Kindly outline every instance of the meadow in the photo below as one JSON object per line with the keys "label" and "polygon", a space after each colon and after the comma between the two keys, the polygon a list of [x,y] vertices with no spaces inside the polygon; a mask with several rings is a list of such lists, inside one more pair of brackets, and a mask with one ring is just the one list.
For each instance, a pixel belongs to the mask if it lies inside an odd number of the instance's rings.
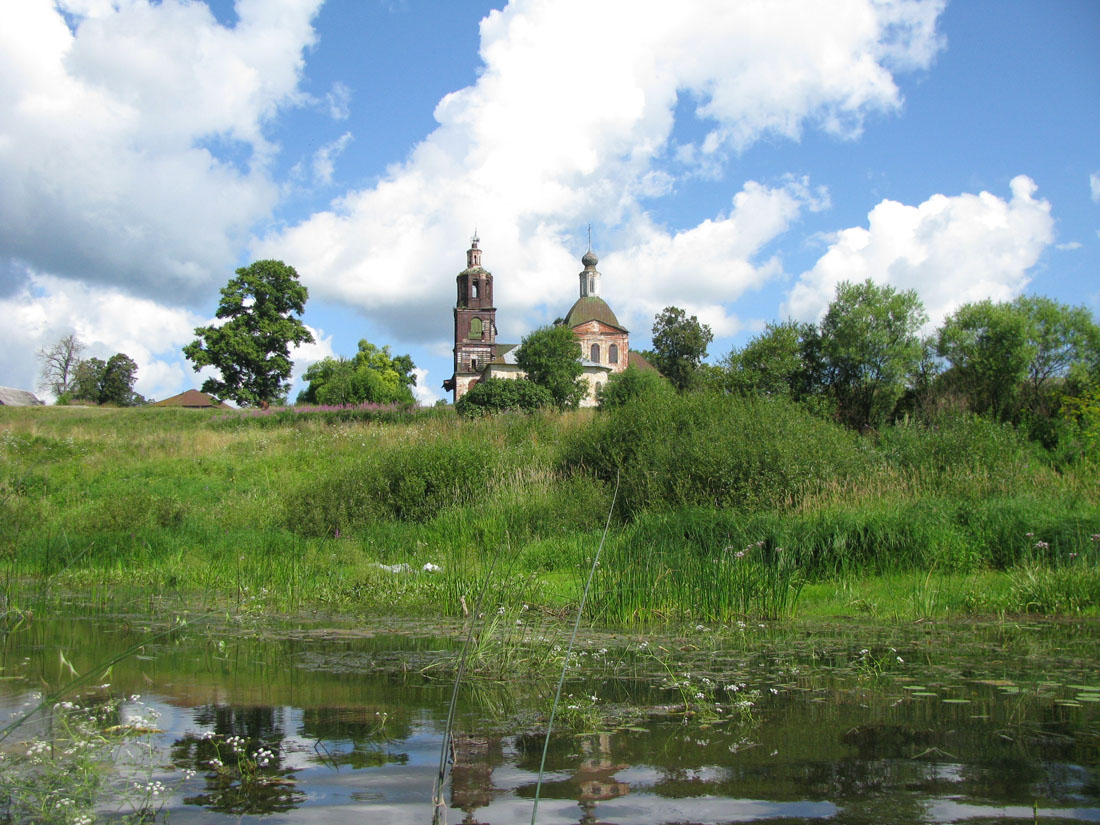
{"label": "meadow", "polygon": [[1093,460],[1062,466],[1011,428],[961,413],[857,435],[781,400],[694,394],[600,412],[517,414],[462,421],[449,409],[284,412],[263,415],[157,408],[0,408],[0,584],[10,606],[73,598],[93,604],[181,602],[200,610],[462,618],[488,579],[487,602],[562,614],[576,606],[610,511],[610,528],[586,608],[586,620],[609,626],[863,615],[898,620],[1010,613],[1096,615],[1100,608],[1100,468]]}

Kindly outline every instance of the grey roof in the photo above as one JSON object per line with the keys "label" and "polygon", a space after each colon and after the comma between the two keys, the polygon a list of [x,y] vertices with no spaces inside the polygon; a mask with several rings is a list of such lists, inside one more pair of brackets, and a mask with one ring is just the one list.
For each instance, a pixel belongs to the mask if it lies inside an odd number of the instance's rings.
{"label": "grey roof", "polygon": [[9,406],[40,406],[45,404],[40,400],[31,392],[7,387],[0,387],[0,405]]}
{"label": "grey roof", "polygon": [[496,351],[496,355],[491,363],[499,365],[499,364],[516,365],[515,353],[518,348],[517,344],[504,344],[498,343],[495,345]]}

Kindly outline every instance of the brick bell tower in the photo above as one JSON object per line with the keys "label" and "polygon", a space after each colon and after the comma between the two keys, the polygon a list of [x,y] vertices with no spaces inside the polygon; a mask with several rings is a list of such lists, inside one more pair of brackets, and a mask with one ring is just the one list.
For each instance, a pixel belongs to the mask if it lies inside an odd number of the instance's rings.
{"label": "brick bell tower", "polygon": [[481,266],[481,252],[476,231],[467,252],[467,268],[457,275],[457,299],[454,311],[454,375],[442,384],[444,389],[453,392],[453,401],[457,402],[478,379],[485,367],[495,356],[496,331],[495,320],[496,309],[493,304],[493,275]]}

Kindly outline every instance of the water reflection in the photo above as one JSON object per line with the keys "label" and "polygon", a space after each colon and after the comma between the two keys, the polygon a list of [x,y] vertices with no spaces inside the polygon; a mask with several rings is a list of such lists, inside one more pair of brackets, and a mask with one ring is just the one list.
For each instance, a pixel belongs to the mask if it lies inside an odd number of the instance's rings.
{"label": "water reflection", "polygon": [[[607,706],[608,729],[594,733],[561,731],[550,742],[539,810],[539,823],[723,823],[765,820],[774,822],[899,823],[1033,820],[1036,815],[1068,821],[1100,821],[1100,636],[1096,627],[1051,625],[1010,633],[978,627],[946,629],[859,629],[859,644],[842,631],[822,629],[723,642],[676,666],[719,682],[742,681],[759,695],[751,714],[685,722],[670,711],[679,695],[622,651],[618,665],[581,674],[571,690],[597,694]],[[175,789],[166,810],[172,823],[234,822],[245,816],[280,815],[281,821],[426,823],[431,817],[431,793],[450,685],[423,677],[415,664],[450,654],[450,644],[429,636],[353,638],[193,633],[150,647],[113,669],[110,690],[119,696],[140,692],[160,710],[162,732],[154,740],[175,769],[161,777]],[[538,719],[545,710],[545,688],[527,679],[501,683],[471,683],[462,696],[448,788],[449,822],[509,823],[529,820],[542,746]],[[22,703],[30,686],[61,684],[58,649],[78,672],[141,639],[142,626],[73,620],[43,623],[4,639],[0,713]],[[902,648],[907,667],[869,674],[858,665],[862,644]]]}

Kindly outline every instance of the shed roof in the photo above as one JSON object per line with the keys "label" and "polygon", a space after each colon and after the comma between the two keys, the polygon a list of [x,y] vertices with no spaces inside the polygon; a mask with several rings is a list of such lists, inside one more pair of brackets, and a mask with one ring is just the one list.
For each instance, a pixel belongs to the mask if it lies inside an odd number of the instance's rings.
{"label": "shed roof", "polygon": [[41,406],[45,403],[37,398],[32,392],[8,387],[0,387],[0,405],[9,406]]}

